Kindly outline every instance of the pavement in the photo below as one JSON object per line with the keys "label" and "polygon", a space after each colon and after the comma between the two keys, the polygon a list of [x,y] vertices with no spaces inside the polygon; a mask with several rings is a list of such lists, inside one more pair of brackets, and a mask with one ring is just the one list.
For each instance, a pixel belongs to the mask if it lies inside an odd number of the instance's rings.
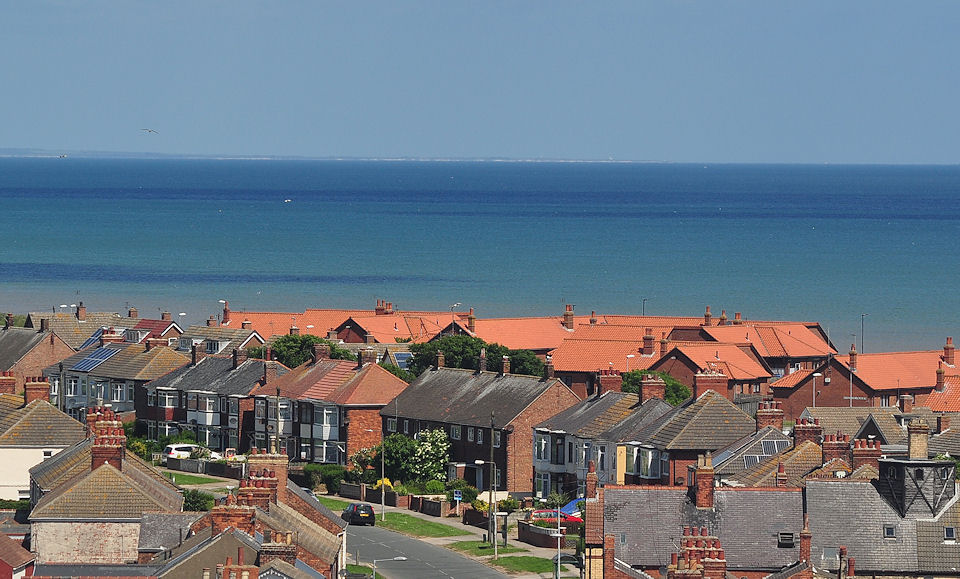
{"label": "pavement", "polygon": [[[469,540],[482,540],[487,533],[486,529],[463,524],[456,518],[441,518],[397,507],[385,506],[386,512],[399,512],[428,521],[445,524],[470,534],[453,537],[417,537],[412,540],[442,548],[454,542]],[[507,544],[512,547],[522,547],[524,552],[498,555],[502,558],[520,555],[551,559],[557,554],[557,549],[538,547],[520,542],[517,535],[517,529],[515,525],[508,533]],[[440,572],[436,575],[423,573],[424,567],[416,565],[422,572],[414,576],[419,578],[432,577],[479,577],[477,569],[472,567],[462,569],[451,560],[444,560],[444,568],[454,574]],[[382,544],[387,536],[379,533],[360,532],[362,528],[350,527],[350,535],[358,538],[363,547],[360,562],[368,562],[374,558],[379,558],[381,554],[374,554],[369,557],[364,556],[373,541],[380,539]],[[180,485],[187,488],[204,490],[222,496],[222,489],[229,487],[236,488],[239,484],[236,479],[222,478],[203,474],[197,475],[217,480],[216,482],[194,485]],[[504,575],[491,569],[495,573],[483,576],[495,577],[512,577],[518,579],[545,579],[553,577],[553,573]],[[382,569],[378,567],[378,575],[400,579],[406,576],[406,570]],[[457,551],[448,550],[458,556],[486,564],[490,562],[492,556],[476,557]],[[560,577],[579,577],[579,570],[568,565]],[[353,562],[357,542],[351,542],[348,537],[349,562]],[[190,474],[159,467],[162,472],[175,475]],[[575,553],[574,549],[562,549],[563,553],[570,554]],[[375,510],[380,518],[380,505],[374,504]],[[385,529],[376,529],[384,533],[399,534]],[[331,496],[330,498],[351,502],[341,497]],[[498,535],[498,542],[502,545],[502,536]],[[410,570],[414,565],[406,565]],[[424,561],[423,565],[432,566]]]}

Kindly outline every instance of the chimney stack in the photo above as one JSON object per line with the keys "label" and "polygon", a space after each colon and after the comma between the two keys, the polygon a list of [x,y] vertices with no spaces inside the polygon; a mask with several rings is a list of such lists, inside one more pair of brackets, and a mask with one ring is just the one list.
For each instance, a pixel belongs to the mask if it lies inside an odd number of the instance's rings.
{"label": "chimney stack", "polygon": [[128,317],[131,318],[138,318],[138,309],[132,306],[128,309]]}
{"label": "chimney stack", "polygon": [[164,321],[172,321],[172,316],[171,312],[167,311],[163,311],[161,314],[161,320]]}
{"label": "chimney stack", "polygon": [[773,426],[779,431],[783,430],[784,412],[781,408],[781,403],[773,401],[763,401],[757,411],[756,416],[756,429],[759,431],[768,426]]}
{"label": "chimney stack", "polygon": [[596,465],[594,460],[588,460],[588,470],[585,482],[585,498],[588,499],[596,498],[597,494],[598,480],[598,476],[596,473]]}
{"label": "chimney stack", "polygon": [[201,344],[193,344],[191,347],[191,365],[196,365],[206,356],[205,350],[202,346],[202,342]]}
{"label": "chimney stack", "polygon": [[662,357],[666,355],[668,350],[668,346],[669,342],[667,338],[666,332],[661,332],[660,347],[660,351],[659,356]]}
{"label": "chimney stack", "polygon": [[596,312],[591,310],[591,314],[589,319],[589,323],[592,327],[596,325],[598,320],[597,321]]}
{"label": "chimney stack", "polygon": [[778,467],[777,472],[775,476],[775,487],[787,487],[787,476],[785,472],[785,466],[782,461],[778,463]]}
{"label": "chimney stack", "polygon": [[511,368],[510,364],[510,360],[509,356],[504,355],[502,358],[502,371],[501,373],[505,375],[510,373]]}
{"label": "chimney stack", "polygon": [[921,419],[911,420],[908,426],[908,459],[913,460],[926,460],[929,458],[928,451],[928,445],[929,427],[925,420]]}
{"label": "chimney stack", "polygon": [[436,367],[437,369],[445,367],[444,366],[444,355],[442,351],[438,350],[437,352],[436,361]]}
{"label": "chimney stack", "polygon": [[241,329],[248,330],[252,328],[252,322],[249,320],[243,320],[241,323]]}
{"label": "chimney stack", "polygon": [[709,305],[707,305],[705,311],[704,316],[704,320],[703,325],[708,327],[712,325],[712,316],[711,309]]}
{"label": "chimney stack", "polygon": [[811,441],[819,445],[821,440],[822,432],[822,428],[819,423],[819,419],[812,420],[805,418],[801,418],[796,423],[794,427],[794,448],[806,441]]}
{"label": "chimney stack", "polygon": [[848,464],[852,464],[850,441],[849,436],[839,431],[835,434],[826,435],[822,444],[822,461],[824,465],[831,460],[837,458],[842,460]]}
{"label": "chimney stack", "polygon": [[11,371],[0,372],[0,394],[16,394],[16,379]]}
{"label": "chimney stack", "polygon": [[331,353],[331,348],[329,344],[320,342],[322,343],[314,343],[312,346],[312,352],[313,362],[316,363],[322,360],[330,359]]}
{"label": "chimney stack", "polygon": [[14,315],[11,313],[7,313],[6,316],[5,325],[5,329],[9,329],[9,328],[13,327],[14,321]]}
{"label": "chimney stack", "polygon": [[936,376],[935,389],[938,392],[943,392],[945,384],[945,372],[943,368],[943,362],[941,361],[938,365],[936,372]]}
{"label": "chimney stack", "polygon": [[664,380],[660,376],[653,374],[644,374],[642,377],[639,390],[639,401],[641,404],[652,398],[657,398],[663,400],[665,397],[665,389],[666,385]]}
{"label": "chimney stack", "polygon": [[708,390],[713,390],[726,398],[728,390],[728,378],[721,372],[708,372],[699,372],[694,376],[693,393],[693,398],[696,399]]}
{"label": "chimney stack", "polygon": [[654,352],[654,337],[652,333],[653,332],[652,328],[645,328],[645,332],[643,338],[643,344],[641,354],[644,356],[653,356]]}
{"label": "chimney stack", "polygon": [[800,547],[799,560],[804,561],[811,562],[811,554],[812,534],[809,528],[809,515],[805,512],[803,519],[804,521],[803,528],[800,533]]}
{"label": "chimney stack", "polygon": [[851,347],[849,353],[849,362],[848,364],[850,369],[855,372],[857,369],[857,358],[858,354],[857,353],[855,344],[851,344]]}
{"label": "chimney stack", "polygon": [[271,383],[277,379],[277,367],[269,361],[264,360],[263,365],[263,381],[264,385]]}
{"label": "chimney stack", "polygon": [[467,328],[470,333],[476,333],[476,317],[474,314],[474,310],[471,306],[467,319]]}
{"label": "chimney stack", "polygon": [[949,366],[953,367],[955,364],[955,349],[952,337],[946,337],[946,343],[943,350],[943,359],[945,363]]}
{"label": "chimney stack", "polygon": [[722,326],[726,325],[727,317],[725,310],[721,309],[721,314],[718,325]]}
{"label": "chimney stack", "polygon": [[942,433],[950,428],[950,416],[946,414],[941,415],[937,416],[937,434]]}
{"label": "chimney stack", "polygon": [[272,561],[276,559],[281,559],[291,565],[295,565],[297,557],[297,547],[292,540],[292,532],[279,532],[264,530],[264,536],[265,541],[262,543],[260,551],[260,566],[264,567]]}
{"label": "chimney stack", "polygon": [[81,300],[77,306],[75,315],[78,321],[86,321],[86,308]]}
{"label": "chimney stack", "polygon": [[698,509],[712,509],[714,506],[714,494],[715,490],[714,473],[711,454],[708,450],[707,453],[698,457],[698,463],[693,473],[693,486],[695,497],[695,504]]}
{"label": "chimney stack", "polygon": [[92,428],[94,439],[91,449],[91,471],[104,464],[109,464],[118,470],[122,470],[122,463],[124,458],[126,441],[123,426],[111,408],[99,408],[92,418],[96,420]]}
{"label": "chimney stack", "polygon": [[247,350],[242,348],[235,348],[232,353],[233,363],[233,369],[237,369],[241,365],[247,360]]}
{"label": "chimney stack", "polygon": [[48,379],[42,376],[25,378],[24,390],[25,406],[36,400],[43,400],[49,402],[50,386]]}
{"label": "chimney stack", "polygon": [[480,373],[487,371],[487,363],[486,348],[481,348],[479,356],[478,365],[478,369]]}
{"label": "chimney stack", "polygon": [[735,312],[734,325],[741,325],[743,321],[741,317],[741,312]]}
{"label": "chimney stack", "polygon": [[216,319],[214,315],[210,315],[208,319],[206,321],[206,326],[209,327],[215,327],[218,325]]}
{"label": "chimney stack", "polygon": [[377,350],[371,347],[368,347],[360,349],[358,358],[360,367],[369,364],[376,364],[377,354]]}
{"label": "chimney stack", "polygon": [[371,333],[365,333],[364,338],[364,343],[367,344],[372,344],[376,343],[376,341],[374,337]]}
{"label": "chimney stack", "polygon": [[907,394],[900,395],[901,408],[904,413],[910,413],[913,411],[913,407],[914,399],[913,395]]}
{"label": "chimney stack", "polygon": [[563,325],[565,329],[570,330],[574,330],[574,313],[572,304],[567,304],[563,316]]}
{"label": "chimney stack", "polygon": [[231,311],[229,308],[229,302],[225,300],[222,312],[222,324],[227,326],[231,319]]}
{"label": "chimney stack", "polygon": [[854,470],[866,465],[870,465],[879,472],[879,460],[881,457],[880,440],[858,439],[854,441],[854,446],[852,452],[852,466]]}

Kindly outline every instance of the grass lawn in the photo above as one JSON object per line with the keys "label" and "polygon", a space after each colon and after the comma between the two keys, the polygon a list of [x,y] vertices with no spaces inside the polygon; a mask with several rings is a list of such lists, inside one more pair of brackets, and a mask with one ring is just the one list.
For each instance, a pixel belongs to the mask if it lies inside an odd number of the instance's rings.
{"label": "grass lawn", "polygon": [[164,472],[165,476],[177,484],[182,485],[196,485],[221,482],[221,480],[212,478],[183,473],[178,473]]}
{"label": "grass lawn", "polygon": [[377,514],[377,525],[387,529],[418,537],[445,537],[466,535],[470,532],[449,525],[421,519],[404,513],[392,512],[387,512],[385,521],[381,521],[381,513]]}
{"label": "grass lawn", "polygon": [[[488,542],[482,541],[459,541],[445,546],[474,556],[492,556],[494,553],[494,549]],[[498,546],[498,554],[524,552],[528,551],[526,549],[514,546],[506,546],[508,547]]]}
{"label": "grass lawn", "polygon": [[[551,572],[556,568],[552,560],[531,556],[509,556],[497,560],[494,564],[509,571],[516,572],[545,573]],[[566,566],[561,565],[561,572],[566,571]]]}
{"label": "grass lawn", "polygon": [[363,565],[347,564],[346,569],[349,573],[354,573],[372,575],[372,567]]}
{"label": "grass lawn", "polygon": [[315,496],[319,502],[334,511],[338,513],[347,507],[350,503],[346,501],[335,499],[320,495]]}

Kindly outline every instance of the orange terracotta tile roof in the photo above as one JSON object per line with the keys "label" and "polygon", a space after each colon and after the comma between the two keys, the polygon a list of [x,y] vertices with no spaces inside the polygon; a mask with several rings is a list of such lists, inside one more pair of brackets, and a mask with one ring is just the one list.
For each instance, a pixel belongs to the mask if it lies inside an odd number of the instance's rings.
{"label": "orange terracotta tile roof", "polygon": [[426,342],[437,336],[442,329],[450,325],[450,316],[448,312],[445,319],[436,314],[406,314],[372,315],[368,314],[362,317],[352,316],[345,321],[355,325],[359,329],[370,335],[379,343],[396,343],[398,338],[415,342]]}
{"label": "orange terracotta tile roof", "polygon": [[814,370],[805,369],[801,369],[785,375],[770,384],[771,387],[776,388],[793,388],[802,382],[814,372]]}
{"label": "orange terracotta tile roof", "polygon": [[[548,317],[498,318],[476,319],[474,335],[489,343],[496,343],[511,349],[548,350],[559,347],[563,340],[573,335],[575,330],[564,328],[562,315]],[[589,317],[574,316],[574,328],[579,324],[589,324]]]}
{"label": "orange terracotta tile roof", "polygon": [[704,327],[704,331],[718,342],[740,343],[747,342],[751,343],[763,357],[822,357],[837,352],[805,325],[799,323],[761,324],[754,324],[714,326]]}
{"label": "orange terracotta tile roof", "polygon": [[[229,327],[241,328],[243,321],[249,321],[252,329],[267,338],[271,336],[288,334],[292,325],[298,326],[301,334],[308,334],[326,338],[330,330],[338,327],[352,317],[357,318],[377,317],[373,309],[308,309],[301,313],[293,312],[253,312],[231,311]],[[394,314],[386,314],[378,317],[421,317],[438,325],[449,325],[451,312],[429,312],[393,310]],[[465,319],[467,314],[462,312],[453,312],[459,319]]]}
{"label": "orange terracotta tile roof", "polygon": [[356,362],[345,360],[322,360],[318,363],[309,362],[294,369],[263,386],[256,388],[251,395],[275,395],[278,387],[282,396],[292,399],[305,399],[322,400],[341,405],[354,406],[382,406],[394,398],[406,388],[407,383],[375,364],[368,364],[358,370]]}
{"label": "orange terracotta tile roof", "polygon": [[615,324],[583,324],[576,326],[575,332],[572,338],[583,340],[632,340],[642,344],[647,329],[650,329],[655,342],[655,347],[659,347],[659,342],[662,336],[667,335],[674,329],[673,325],[662,326]]}
{"label": "orange terracotta tile roof", "polygon": [[659,355],[645,356],[640,353],[642,346],[642,338],[639,342],[631,340],[583,340],[572,338],[563,341],[562,345],[551,352],[552,360],[556,371],[579,372],[594,372],[600,369],[612,369],[622,372],[627,371],[628,355],[635,355],[629,361],[630,370],[646,369],[659,359]]}
{"label": "orange terracotta tile roof", "polygon": [[[857,355],[856,376],[874,390],[891,390],[917,388],[932,388],[936,383],[936,372],[942,359],[943,350],[934,350],[930,351],[873,353]],[[849,368],[849,355],[836,357],[838,361]],[[951,368],[945,368],[949,373]]]}
{"label": "orange terracotta tile roof", "polygon": [[340,405],[349,406],[383,406],[395,398],[407,387],[407,383],[376,364],[367,364],[355,376],[332,393],[327,400]]}
{"label": "orange terracotta tile roof", "polygon": [[677,350],[690,359],[702,371],[708,370],[721,372],[731,379],[736,380],[748,380],[769,378],[771,374],[756,358],[748,354],[747,347],[724,343],[702,342],[688,342],[675,346]]}
{"label": "orange terracotta tile roof", "polygon": [[960,412],[960,376],[956,375],[950,375],[944,377],[944,388],[942,392],[938,392],[935,390],[929,394],[926,400],[925,405],[933,411],[938,412]]}

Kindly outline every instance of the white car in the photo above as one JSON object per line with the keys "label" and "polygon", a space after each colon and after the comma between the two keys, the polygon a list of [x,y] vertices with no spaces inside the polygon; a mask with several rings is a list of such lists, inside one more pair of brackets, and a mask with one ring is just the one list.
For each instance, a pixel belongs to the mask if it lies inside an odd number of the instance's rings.
{"label": "white car", "polygon": [[164,464],[168,458],[185,459],[190,458],[191,454],[197,451],[200,447],[194,444],[172,444],[165,447],[161,456]]}

